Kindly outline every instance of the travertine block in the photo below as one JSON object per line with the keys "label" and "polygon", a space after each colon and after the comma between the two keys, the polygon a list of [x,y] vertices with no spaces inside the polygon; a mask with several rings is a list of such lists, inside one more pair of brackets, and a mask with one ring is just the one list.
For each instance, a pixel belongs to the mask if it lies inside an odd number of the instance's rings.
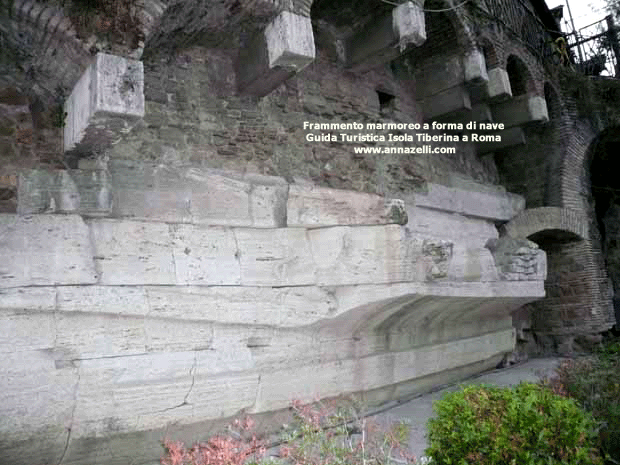
{"label": "travertine block", "polygon": [[264,230],[258,229],[247,229],[235,228],[235,236],[237,241],[241,268],[241,283],[245,286],[280,286],[309,285],[314,284],[315,263],[310,248],[305,229],[292,228]]}
{"label": "travertine block", "polygon": [[287,208],[287,225],[308,227],[342,225],[400,224],[406,224],[407,218],[404,203],[396,200],[388,200],[378,195],[352,191],[326,188],[310,185],[292,184],[289,189]]}
{"label": "travertine block", "polygon": [[288,11],[283,11],[261,32],[257,34],[241,49],[237,65],[237,79],[240,91],[261,97],[268,94],[296,73],[300,71],[313,61],[315,57],[315,47],[312,26],[310,18],[292,13]]}
{"label": "travertine block", "polygon": [[463,62],[465,81],[477,84],[486,82],[490,79],[487,71],[485,59],[483,53],[477,49],[469,51],[463,58]]}
{"label": "travertine block", "polygon": [[298,72],[311,63],[315,57],[315,47],[312,26],[310,18],[292,13],[287,11],[282,11],[266,28],[264,33],[265,35],[270,68],[279,67],[290,68]]}
{"label": "travertine block", "polygon": [[471,99],[469,93],[464,86],[460,85],[440,92],[429,97],[424,98],[421,103],[425,121],[440,117],[457,116],[472,109]]}
{"label": "travertine block", "polygon": [[3,213],[0,217],[0,254],[3,258],[0,264],[0,288],[39,285],[93,284],[97,280],[88,228],[79,216],[69,215],[58,216],[50,215],[21,216]]}
{"label": "travertine block", "polygon": [[504,69],[497,67],[488,71],[488,77],[489,77],[487,86],[489,98],[499,100],[506,99],[512,97],[512,92],[509,77],[507,71]]}
{"label": "travertine block", "polygon": [[521,196],[512,193],[488,192],[458,189],[436,184],[428,184],[428,192],[424,194],[416,194],[413,199],[406,199],[407,203],[412,203],[416,206],[452,212],[474,217],[489,219],[495,221],[508,221],[525,208],[525,199]]}
{"label": "travertine block", "polygon": [[290,367],[286,370],[269,372],[262,375],[256,404],[253,411],[262,411],[287,407],[292,392],[293,398],[310,401],[316,398],[335,396],[343,394],[369,390],[401,382],[486,359],[496,354],[512,350],[514,342],[512,329],[486,335],[418,349],[411,351],[376,355],[354,360],[342,360],[321,364]]}
{"label": "travertine block", "polygon": [[422,10],[423,0],[414,1],[408,1],[397,6],[388,14],[374,19],[346,41],[346,65],[356,71],[365,71],[389,62],[405,52],[409,46],[420,46],[426,41],[425,21],[424,14]]}
{"label": "travertine block", "polygon": [[219,284],[232,285],[239,284],[240,276],[235,239],[231,230],[219,227],[204,227],[189,225],[169,225],[162,223],[154,223],[106,220],[93,220],[90,225],[96,253],[96,258],[101,275],[101,283],[106,285],[175,284],[186,285],[190,284],[213,285]]}
{"label": "travertine block", "polygon": [[176,284],[176,274],[170,233],[168,224],[107,220],[91,220],[90,226],[100,280],[101,284],[110,285],[169,284]]}
{"label": "travertine block", "polygon": [[104,170],[56,170],[51,172],[40,170],[30,170],[20,173],[18,195],[18,205],[17,210],[19,214],[52,213],[76,213],[88,216],[104,216],[110,214],[112,207],[112,190],[107,174]]}
{"label": "travertine block", "polygon": [[312,324],[333,313],[336,307],[335,299],[327,291],[311,286],[284,288],[233,286],[219,286],[206,288],[192,287],[175,288],[161,287],[148,287],[147,292],[151,311],[150,315],[155,318],[196,320],[245,325],[261,325],[291,327]]}
{"label": "travertine block", "polygon": [[258,179],[240,177],[213,170],[189,169],[122,162],[109,162],[109,171],[114,187],[114,216],[157,221],[211,225],[264,227],[284,227],[287,185],[284,181],[274,177]]}
{"label": "travertine block", "polygon": [[64,130],[64,151],[85,154],[106,148],[130,130],[138,119],[144,116],[144,88],[143,66],[141,62],[107,54],[98,53],[94,62],[82,75],[65,104],[66,120]]}
{"label": "travertine block", "polygon": [[496,122],[504,123],[506,128],[517,126],[532,122],[545,122],[549,120],[548,112],[546,102],[544,98],[539,96],[525,95],[520,95],[504,102],[496,104],[491,108]]}
{"label": "travertine block", "polygon": [[413,281],[425,279],[425,272],[421,261],[423,240],[407,236],[405,230],[399,226],[383,226],[339,227],[309,230],[308,234],[317,268],[316,279],[318,285],[338,285]]}

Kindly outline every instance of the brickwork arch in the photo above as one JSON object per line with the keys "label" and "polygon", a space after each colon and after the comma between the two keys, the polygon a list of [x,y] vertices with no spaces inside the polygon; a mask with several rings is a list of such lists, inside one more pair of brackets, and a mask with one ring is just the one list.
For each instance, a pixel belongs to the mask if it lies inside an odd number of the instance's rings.
{"label": "brickwork arch", "polygon": [[556,207],[541,207],[539,208],[527,209],[519,214],[503,227],[505,234],[512,237],[529,238],[538,233],[545,231],[556,231],[567,232],[575,236],[575,239],[589,239],[589,221],[585,216],[575,211],[568,209]]}
{"label": "brickwork arch", "polygon": [[484,56],[487,69],[489,70],[500,66],[500,62],[495,45],[493,43],[487,36],[482,36],[477,39],[478,47],[482,52]]}

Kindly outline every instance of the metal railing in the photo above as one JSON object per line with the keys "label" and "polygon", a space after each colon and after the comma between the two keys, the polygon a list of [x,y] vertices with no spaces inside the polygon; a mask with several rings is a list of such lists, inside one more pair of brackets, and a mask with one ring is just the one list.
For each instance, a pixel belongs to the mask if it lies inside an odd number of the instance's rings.
{"label": "metal railing", "polygon": [[607,16],[606,18],[586,26],[567,36],[568,47],[571,52],[576,68],[587,75],[620,77],[618,65],[619,65],[620,47],[618,44],[617,29],[614,23],[612,16]]}
{"label": "metal railing", "polygon": [[541,59],[550,59],[554,53],[551,44],[555,38],[547,28],[530,5],[523,0],[510,1],[496,0],[487,0],[481,5],[474,4],[476,9],[486,14],[493,20],[500,23],[516,38],[533,52]]}

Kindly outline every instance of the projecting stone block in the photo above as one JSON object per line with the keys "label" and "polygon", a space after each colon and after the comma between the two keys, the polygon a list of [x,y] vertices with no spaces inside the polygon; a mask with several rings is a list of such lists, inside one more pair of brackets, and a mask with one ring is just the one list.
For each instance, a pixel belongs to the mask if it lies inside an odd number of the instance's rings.
{"label": "projecting stone block", "polygon": [[547,107],[545,99],[539,96],[525,95],[521,95],[505,102],[497,104],[492,107],[492,111],[496,122],[504,123],[506,128],[517,126],[532,122],[547,122],[549,119]]}
{"label": "projecting stone block", "polygon": [[480,155],[501,150],[520,145],[524,145],[526,142],[525,134],[522,128],[518,127],[513,127],[497,133],[501,137],[501,141],[497,142],[483,142],[477,143],[476,148],[478,154]]}
{"label": "projecting stone block", "polygon": [[500,276],[502,280],[517,281],[521,280],[530,281],[536,280],[543,281],[546,279],[547,272],[546,253],[539,248],[537,244],[526,239],[505,236],[498,239],[489,240],[487,247],[493,254],[497,267],[500,271]]}
{"label": "projecting stone block", "polygon": [[347,66],[355,71],[365,71],[391,61],[404,52],[410,45],[419,46],[425,42],[426,38],[424,13],[422,9],[423,0],[407,1],[393,9],[391,13],[372,21],[349,39],[346,43]]}
{"label": "projecting stone block", "polygon": [[403,202],[398,200],[387,200],[379,195],[363,193],[352,191],[326,188],[310,185],[292,184],[289,189],[287,208],[287,226],[301,226],[310,227],[340,225],[400,224],[406,224],[407,217]]}
{"label": "projecting stone block", "polygon": [[109,163],[108,169],[113,186],[114,204],[112,214],[117,217],[130,217],[143,220],[212,225],[264,227],[285,227],[287,183],[281,178],[264,176],[256,179],[248,176],[243,176],[213,170],[187,169],[158,165],[138,164],[114,161]]}
{"label": "projecting stone block", "polygon": [[237,241],[241,268],[241,283],[245,286],[297,286],[314,284],[315,265],[306,234],[306,230],[299,228],[271,229],[240,229],[235,229],[235,236]]}
{"label": "projecting stone block", "polygon": [[97,280],[88,228],[79,216],[69,215],[58,216],[51,215],[20,216],[3,213],[0,217],[0,255],[3,259],[0,263],[0,288],[6,287],[79,284],[93,284]]}
{"label": "projecting stone block", "polygon": [[511,351],[514,346],[514,338],[512,328],[471,338],[400,352],[374,355],[358,359],[339,360],[318,364],[288,367],[284,370],[273,370],[261,376],[257,399],[253,411],[273,410],[286,407],[290,401],[291,392],[301,401],[311,401],[317,397],[330,397],[350,393],[375,389],[417,378],[484,360],[496,354]]}
{"label": "projecting stone block", "polygon": [[284,10],[266,27],[264,31],[256,35],[247,45],[241,49],[237,65],[237,75],[240,91],[258,96],[263,96],[268,94],[289,78],[312,62],[315,57],[315,49],[313,32],[310,18],[292,13]]}
{"label": "projecting stone block", "polygon": [[77,213],[87,216],[106,216],[112,211],[112,191],[107,174],[104,170],[58,170],[52,171],[30,170],[20,173],[18,194],[18,206],[17,210],[19,214],[52,213]]}
{"label": "projecting stone block", "polygon": [[218,227],[201,228],[197,226],[108,220],[94,220],[90,224],[101,283],[108,285],[130,285],[151,284],[170,285],[174,284],[183,285],[197,284],[204,285],[232,285],[239,284],[240,278],[236,244],[231,230]]}
{"label": "projecting stone block", "polygon": [[475,84],[479,84],[489,81],[489,76],[487,72],[485,59],[483,53],[477,49],[473,49],[463,59],[463,65],[464,69],[465,81]]}
{"label": "projecting stone block", "polygon": [[458,117],[461,115],[466,115],[468,111],[472,109],[470,95],[464,86],[457,86],[426,98],[422,100],[422,107],[425,121],[441,117]]}
{"label": "projecting stone block", "polygon": [[275,18],[266,28],[264,33],[266,40],[270,68],[279,67],[288,68],[298,72],[311,63],[315,57],[315,48],[311,20],[307,17],[298,15],[284,10],[280,15]]}
{"label": "projecting stone block", "polygon": [[469,122],[487,123],[492,122],[492,115],[490,107],[485,104],[474,104],[470,111],[466,111],[458,112],[455,114],[437,118],[438,121],[446,123],[453,123],[462,124],[464,128]]}
{"label": "projecting stone block", "polygon": [[419,100],[454,87],[463,84],[465,78],[460,54],[444,55],[432,57],[416,65],[414,72],[416,95]]}
{"label": "projecting stone block", "polygon": [[66,119],[64,131],[64,151],[85,154],[104,149],[119,139],[132,128],[136,121],[144,116],[144,98],[143,89],[144,85],[143,66],[141,62],[102,53],[98,53],[94,62],[81,77],[65,104]]}
{"label": "projecting stone block", "polygon": [[437,184],[428,184],[428,194],[416,194],[410,201],[416,206],[452,212],[475,217],[489,219],[493,221],[508,221],[525,208],[525,199],[519,195],[508,193],[479,192],[448,187]]}
{"label": "projecting stone block", "polygon": [[495,100],[503,100],[512,97],[512,92],[508,74],[506,70],[498,67],[499,68],[494,68],[488,71],[488,77],[489,77],[487,86],[489,98]]}
{"label": "projecting stone block", "polygon": [[282,327],[290,327],[308,325],[328,316],[335,312],[336,303],[333,297],[327,291],[311,286],[284,288],[233,286],[193,287],[180,288],[158,287],[148,287],[147,291],[151,317],[172,320],[206,321],[238,325],[260,325]]}
{"label": "projecting stone block", "polygon": [[424,281],[432,265],[423,263],[421,259],[423,252],[423,239],[408,236],[404,228],[393,225],[387,226],[373,226],[341,227],[314,229],[308,232],[317,269],[317,285],[339,285],[412,281]]}
{"label": "projecting stone block", "polygon": [[423,8],[424,0],[416,0],[403,3],[392,10],[393,27],[398,39],[398,45],[402,53],[410,43],[415,46],[420,46],[426,41],[425,20]]}

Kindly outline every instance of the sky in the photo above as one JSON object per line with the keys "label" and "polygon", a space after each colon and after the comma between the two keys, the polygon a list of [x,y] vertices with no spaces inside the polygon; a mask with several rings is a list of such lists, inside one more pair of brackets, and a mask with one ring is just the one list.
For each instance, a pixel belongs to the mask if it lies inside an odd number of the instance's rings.
{"label": "sky", "polygon": [[570,25],[570,18],[566,4],[568,1],[577,30],[604,18],[608,14],[605,8],[606,4],[605,0],[545,0],[550,9],[560,5],[564,5],[564,18],[562,21],[562,31],[573,30],[564,25],[566,20]]}

